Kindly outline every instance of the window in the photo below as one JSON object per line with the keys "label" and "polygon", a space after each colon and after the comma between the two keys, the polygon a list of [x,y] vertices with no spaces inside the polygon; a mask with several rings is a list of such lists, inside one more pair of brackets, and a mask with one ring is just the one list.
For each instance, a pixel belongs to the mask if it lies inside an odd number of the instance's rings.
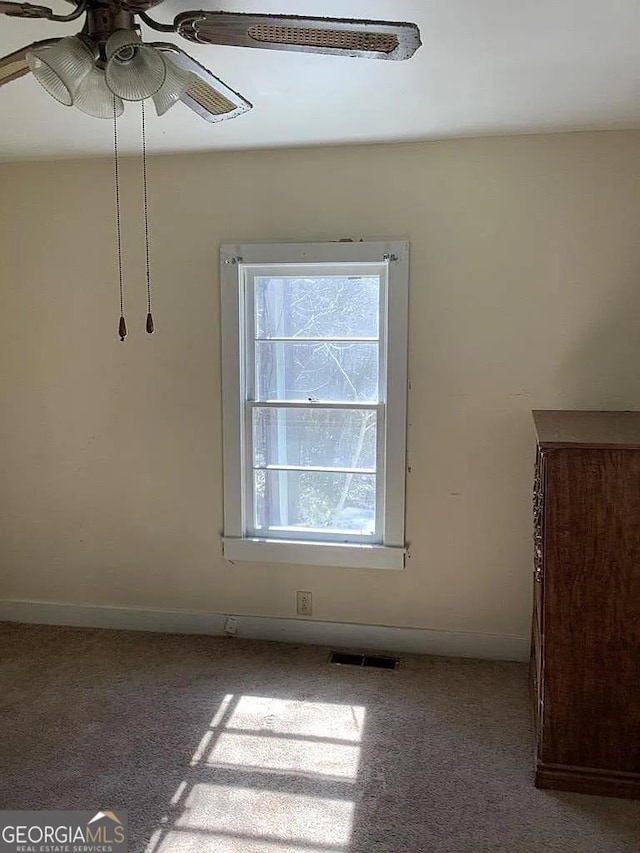
{"label": "window", "polygon": [[224,433],[224,552],[227,559],[399,569],[404,567],[404,521],[408,260],[408,243],[340,243],[225,245],[221,249]]}

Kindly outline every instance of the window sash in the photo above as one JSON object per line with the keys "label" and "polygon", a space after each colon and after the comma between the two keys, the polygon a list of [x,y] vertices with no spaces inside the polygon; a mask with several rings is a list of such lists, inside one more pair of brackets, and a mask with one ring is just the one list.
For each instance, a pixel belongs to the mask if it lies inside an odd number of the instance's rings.
{"label": "window sash", "polygon": [[256,408],[279,408],[286,409],[303,408],[312,409],[316,408],[327,409],[360,410],[371,410],[378,409],[384,403],[365,401],[353,401],[315,400],[311,401],[305,400],[261,400],[247,399],[243,402]]}
{"label": "window sash", "polygon": [[[244,429],[243,456],[244,460],[243,515],[243,534],[252,537],[301,540],[313,539],[326,541],[382,544],[384,537],[385,470],[386,420],[386,404],[382,403],[362,405],[347,403],[309,403],[305,401],[286,402],[283,406],[280,402],[244,400]],[[361,473],[375,476],[375,510],[373,534],[350,533],[346,531],[327,532],[320,529],[284,528],[274,527],[268,531],[255,525],[256,516],[254,470],[292,470],[335,473]],[[322,408],[330,408],[334,410],[357,411],[376,411],[376,469],[343,469],[327,466],[290,466],[278,465],[256,466],[254,462],[255,445],[253,431],[254,409],[266,408],[277,409],[292,409],[312,411]]]}
{"label": "window sash", "polygon": [[[241,269],[240,296],[242,307],[241,351],[244,351],[244,380],[241,385],[244,401],[256,401],[256,342],[275,343],[378,343],[378,400],[372,402],[386,402],[387,351],[388,263],[360,261],[348,264],[325,263],[293,264],[243,264]],[[291,337],[266,338],[257,336],[255,306],[255,278],[279,276],[283,278],[302,277],[320,278],[375,275],[379,277],[379,312],[377,337],[342,337],[324,336],[299,338]],[[323,398],[318,398],[315,403],[324,403]]]}

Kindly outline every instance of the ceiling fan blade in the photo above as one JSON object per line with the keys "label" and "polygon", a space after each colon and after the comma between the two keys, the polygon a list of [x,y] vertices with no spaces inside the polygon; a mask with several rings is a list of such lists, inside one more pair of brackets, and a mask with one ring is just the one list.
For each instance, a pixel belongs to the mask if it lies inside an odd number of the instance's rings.
{"label": "ceiling fan blade", "polygon": [[380,59],[402,60],[411,57],[421,43],[419,30],[416,24],[411,23],[295,16],[265,15],[221,12],[189,11],[177,16],[174,21],[175,31],[188,40],[199,43],[229,45],[258,48],[307,52]]}
{"label": "ceiling fan blade", "polygon": [[0,86],[17,79],[25,75],[30,72],[26,59],[26,53],[31,49],[51,46],[57,43],[61,39],[55,38],[35,42],[1,58],[0,59]]}
{"label": "ceiling fan blade", "polygon": [[181,68],[191,72],[199,79],[190,86],[179,100],[207,121],[214,122],[236,117],[252,108],[252,104],[216,77],[207,69],[173,43],[156,42],[151,45],[161,51],[169,54],[172,61]]}
{"label": "ceiling fan blade", "polygon": [[4,14],[8,16],[27,18],[39,18],[50,19],[53,15],[53,11],[51,8],[28,3],[14,2],[0,2],[0,14]]}

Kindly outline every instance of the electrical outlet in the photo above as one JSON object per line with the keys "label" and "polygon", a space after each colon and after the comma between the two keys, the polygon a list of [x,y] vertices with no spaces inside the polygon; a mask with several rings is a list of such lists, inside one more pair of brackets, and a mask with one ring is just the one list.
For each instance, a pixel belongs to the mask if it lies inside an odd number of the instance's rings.
{"label": "electrical outlet", "polygon": [[238,629],[238,624],[236,619],[230,616],[226,618],[224,625],[224,629],[225,633],[229,636],[236,636]]}
{"label": "electrical outlet", "polygon": [[312,593],[309,591],[297,591],[297,615],[312,616]]}

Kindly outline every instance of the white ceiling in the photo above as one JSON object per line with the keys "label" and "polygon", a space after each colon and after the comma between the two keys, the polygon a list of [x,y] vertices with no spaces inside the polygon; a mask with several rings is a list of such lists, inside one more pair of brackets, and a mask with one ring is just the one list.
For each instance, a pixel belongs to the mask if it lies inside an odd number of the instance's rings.
{"label": "white ceiling", "polygon": [[[153,113],[148,122],[149,149],[164,152],[428,139],[459,136],[565,130],[640,127],[640,2],[636,0],[214,0],[168,0],[151,11],[155,18],[166,22],[188,8],[413,21],[421,27],[423,45],[411,60],[400,62],[384,62],[218,46],[199,46],[143,28],[144,40],[174,40],[255,105],[250,113],[226,122],[208,124],[179,103],[160,120]],[[111,152],[111,125],[55,103],[30,75],[0,88],[0,160],[101,155]],[[80,25],[16,19],[0,16],[0,52],[5,54],[37,39],[77,32]],[[127,153],[139,149],[139,109],[130,103],[121,122],[121,147]],[[59,14],[70,9],[62,0],[35,0],[54,5]]]}

